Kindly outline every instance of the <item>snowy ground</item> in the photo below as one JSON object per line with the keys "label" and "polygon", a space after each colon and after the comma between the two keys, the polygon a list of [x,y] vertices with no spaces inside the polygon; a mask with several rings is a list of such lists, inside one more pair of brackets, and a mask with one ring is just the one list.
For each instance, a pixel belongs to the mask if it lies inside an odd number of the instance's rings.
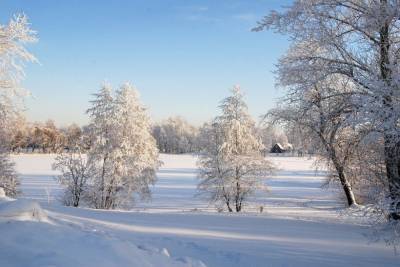
{"label": "snowy ground", "polygon": [[[369,244],[364,234],[368,233],[368,229],[350,218],[337,216],[343,207],[337,193],[320,188],[324,178],[324,171],[314,172],[311,161],[306,158],[284,157],[271,158],[279,168],[275,176],[265,181],[269,186],[269,192],[260,192],[243,214],[216,213],[214,207],[196,195],[196,158],[190,155],[160,155],[164,164],[158,174],[159,181],[153,189],[153,201],[148,203],[138,203],[134,211],[104,211],[63,207],[57,201],[57,196],[61,191],[54,179],[55,172],[51,170],[52,155],[19,155],[14,157],[22,179],[21,188],[24,194],[20,198],[37,200],[46,211],[50,222],[22,221],[0,222],[0,266],[198,266],[202,266],[202,262],[207,266],[364,266],[398,266],[400,256],[394,255],[393,250],[380,243]],[[256,213],[260,205],[264,206],[264,213]]]}

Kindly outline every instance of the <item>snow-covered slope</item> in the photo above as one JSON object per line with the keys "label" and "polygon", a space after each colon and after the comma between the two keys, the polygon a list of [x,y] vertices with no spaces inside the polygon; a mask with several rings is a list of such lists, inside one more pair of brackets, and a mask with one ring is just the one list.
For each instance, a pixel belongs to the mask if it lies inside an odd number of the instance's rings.
{"label": "snow-covered slope", "polygon": [[[367,228],[346,217],[339,217],[338,213],[342,208],[340,198],[334,191],[320,189],[324,179],[324,171],[315,172],[312,167],[312,161],[305,158],[279,157],[272,158],[279,168],[274,177],[265,182],[270,185],[270,192],[260,192],[243,214],[218,213],[202,199],[196,196],[196,159],[190,155],[160,155],[164,164],[158,173],[159,181],[153,189],[153,201],[149,203],[138,203],[134,211],[103,211],[90,209],[62,207],[55,201],[60,188],[53,179],[54,172],[50,168],[52,155],[21,155],[13,157],[22,176],[23,199],[37,199],[45,209],[52,224],[26,222],[0,223],[0,232],[7,232],[4,239],[0,239],[0,266],[27,266],[22,264],[23,260],[47,257],[47,262],[37,262],[28,266],[51,265],[51,260],[71,263],[63,266],[131,266],[129,255],[139,258],[148,265],[138,261],[144,266],[168,266],[172,264],[185,264],[189,266],[201,266],[200,260],[208,266],[361,266],[397,266],[399,257],[393,254],[393,250],[380,243],[369,244],[364,234],[369,232]],[[261,204],[265,207],[262,215],[256,211]],[[66,247],[68,254],[59,255]]]}
{"label": "snow-covered slope", "polygon": [[57,216],[52,216],[52,220],[48,219],[47,214],[36,201],[25,199],[14,200],[4,196],[4,191],[0,187],[0,266],[102,266],[106,267],[113,266],[134,266],[138,267],[147,266],[192,266],[201,267],[206,266],[200,261],[188,258],[171,259],[167,248],[160,249],[148,246],[138,246],[133,243],[103,232],[98,232],[96,228],[88,227],[83,224],[74,223],[63,220],[59,220]]}
{"label": "snow-covered slope", "polygon": [[203,266],[200,262],[194,261],[195,265],[191,265],[182,260],[170,259],[167,249],[161,250],[151,250],[137,246],[133,243],[102,232],[98,233],[95,229],[86,228],[86,227],[81,228],[58,223],[54,224],[48,223],[35,223],[27,221],[9,221],[9,223],[0,223],[0,231],[1,235],[0,248],[0,266],[28,266],[32,267],[39,266],[102,266],[106,267],[113,266],[134,266],[138,267],[147,266]]}
{"label": "snow-covered slope", "polygon": [[19,200],[12,200],[8,199],[0,198],[0,222],[3,221],[9,222],[12,221],[28,221],[47,222],[48,220],[46,212],[44,212],[38,203],[30,200],[21,199]]}

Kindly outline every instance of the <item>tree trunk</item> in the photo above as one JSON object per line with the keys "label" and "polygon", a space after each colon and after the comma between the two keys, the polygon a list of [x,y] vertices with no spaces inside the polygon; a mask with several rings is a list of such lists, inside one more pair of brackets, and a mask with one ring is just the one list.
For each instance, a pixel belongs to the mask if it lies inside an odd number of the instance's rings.
{"label": "tree trunk", "polygon": [[[400,149],[399,136],[395,136],[391,134],[398,125],[390,123],[394,117],[393,96],[390,92],[383,97],[383,104],[388,115],[384,119],[384,123],[389,124],[384,128],[385,133],[384,138],[385,145],[384,149],[387,180],[389,187],[389,191],[391,202],[391,211],[389,217],[395,220],[400,220]],[[392,73],[390,67],[390,59],[389,55],[390,49],[390,41],[389,22],[386,20],[380,30],[380,71],[382,78],[385,82],[386,86],[389,88],[393,86],[392,81]],[[381,7],[382,11],[385,11],[388,5],[387,0],[381,0]]]}
{"label": "tree trunk", "polygon": [[400,143],[394,144],[392,136],[386,136],[385,141],[385,161],[389,191],[391,202],[391,211],[389,217],[395,220],[400,220]]}
{"label": "tree trunk", "polygon": [[104,194],[105,186],[105,177],[106,169],[105,171],[106,166],[105,166],[108,156],[108,154],[106,154],[103,158],[102,169],[100,185],[101,197],[101,201],[100,208],[104,208],[105,206]]}
{"label": "tree trunk", "polygon": [[233,210],[230,205],[230,199],[229,195],[225,193],[225,187],[223,186],[222,185],[222,189],[224,193],[223,194],[224,200],[225,198],[225,202],[229,212],[233,212]]}
{"label": "tree trunk", "polygon": [[226,204],[229,212],[233,212],[233,210],[230,206],[230,204],[227,200]]}
{"label": "tree trunk", "polygon": [[235,171],[236,179],[236,189],[235,200],[235,204],[236,212],[240,212],[241,210],[240,200],[241,192],[241,188],[240,181],[239,170],[237,166]]}
{"label": "tree trunk", "polygon": [[240,201],[237,203],[236,204],[236,212],[240,212],[242,207],[242,205]]}
{"label": "tree trunk", "polygon": [[241,208],[239,204],[237,203],[236,202],[235,209],[236,207],[236,212],[240,212],[241,210]]}
{"label": "tree trunk", "polygon": [[334,149],[329,149],[331,150],[330,152],[331,158],[336,170],[343,189],[346,197],[347,203],[349,207],[357,204],[351,185],[346,176],[344,172],[344,166],[342,166],[337,158],[336,153]]}
{"label": "tree trunk", "polygon": [[347,179],[343,171],[341,170],[342,171],[338,171],[339,177],[341,184],[346,196],[347,202],[349,207],[357,204],[356,201],[355,197],[350,184],[347,180]]}

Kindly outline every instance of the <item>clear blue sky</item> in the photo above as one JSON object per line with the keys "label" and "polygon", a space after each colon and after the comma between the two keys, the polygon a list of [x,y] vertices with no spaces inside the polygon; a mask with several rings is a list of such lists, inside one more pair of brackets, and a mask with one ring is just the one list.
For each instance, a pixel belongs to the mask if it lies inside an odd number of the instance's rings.
{"label": "clear blue sky", "polygon": [[3,25],[14,13],[23,12],[27,14],[34,29],[38,32],[39,42],[28,47],[39,58],[40,64],[27,66],[24,85],[35,97],[26,101],[28,119],[42,121],[53,118],[59,126],[75,122],[82,124],[88,122],[85,113],[92,93],[96,92],[103,81],[107,81],[117,86],[126,81],[131,81],[141,93],[142,101],[148,108],[154,120],[160,120],[169,116],[180,115],[197,125],[211,118],[216,114],[218,102],[229,93],[229,88],[236,84],[240,84],[246,96],[250,111],[253,116],[259,116],[273,106],[280,93],[274,86],[274,65],[287,48],[289,43],[285,37],[269,32],[256,33],[249,31],[262,16],[272,9],[278,9],[289,2],[280,0],[204,1],[183,0],[179,1],[159,0],[138,1],[118,0],[56,0],[0,0],[0,21]]}

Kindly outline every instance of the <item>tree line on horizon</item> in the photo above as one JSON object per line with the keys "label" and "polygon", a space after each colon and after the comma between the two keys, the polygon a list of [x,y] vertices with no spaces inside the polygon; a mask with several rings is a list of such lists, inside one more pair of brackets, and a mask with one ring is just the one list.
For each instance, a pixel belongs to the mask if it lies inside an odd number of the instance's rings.
{"label": "tree line on horizon", "polygon": [[[14,129],[10,137],[7,148],[10,152],[15,154],[22,153],[56,153],[73,149],[76,144],[80,139],[84,139],[86,149],[90,149],[90,141],[88,137],[89,132],[88,125],[79,126],[78,124],[74,123],[64,127],[57,127],[55,121],[49,120],[42,122],[27,122],[21,115],[14,123]],[[200,134],[202,130],[208,123],[198,126],[194,126],[181,117],[175,116],[157,123],[151,123],[151,132],[156,141],[157,147],[160,153],[174,154],[195,153],[199,153],[201,149],[201,145]],[[262,140],[267,153],[274,144],[296,144],[295,147],[299,149],[312,152],[312,149],[302,145],[300,140],[295,133],[289,130],[282,129],[270,125],[266,126],[257,127],[258,134]]]}

